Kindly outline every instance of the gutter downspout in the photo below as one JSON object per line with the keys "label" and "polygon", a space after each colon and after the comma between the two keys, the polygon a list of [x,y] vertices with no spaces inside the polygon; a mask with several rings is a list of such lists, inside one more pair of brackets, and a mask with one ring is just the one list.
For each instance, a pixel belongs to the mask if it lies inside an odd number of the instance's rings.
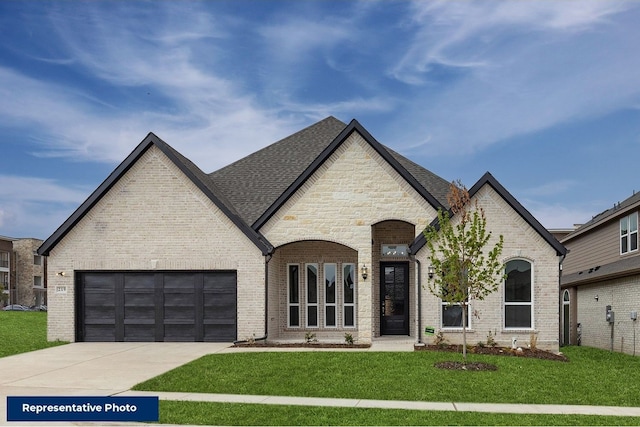
{"label": "gutter downspout", "polygon": [[[265,331],[263,336],[255,339],[252,341],[262,341],[267,339],[268,335],[268,315],[269,317],[268,308],[268,298],[269,270],[268,265],[272,258],[274,254],[270,253],[265,256],[265,320],[264,318],[265,324]],[[237,340],[233,342],[234,345],[239,344],[244,344],[248,343],[248,340]]]}
{"label": "gutter downspout", "polygon": [[421,298],[421,290],[422,286],[421,281],[421,262],[417,259],[415,259],[416,265],[417,265],[418,279],[417,285],[418,287],[418,330],[418,344],[422,344],[422,337],[421,316],[421,307],[422,303]]}
{"label": "gutter downspout", "polygon": [[[561,255],[559,265],[559,292],[560,290],[559,297],[559,316],[562,320],[562,322],[559,322],[560,329],[559,332],[559,343],[562,343],[564,345],[570,345],[572,342],[566,343],[563,342],[564,317],[563,294],[561,283],[562,274],[563,268],[563,263],[567,255],[568,251],[565,254]],[[570,323],[571,325],[571,310],[569,313]],[[571,338],[571,327],[569,330],[569,335]]]}
{"label": "gutter downspout", "polygon": [[421,281],[421,262],[417,259],[416,259],[415,255],[411,254],[410,257],[415,263],[417,267],[417,273],[418,277],[417,282],[417,344],[422,344],[422,338],[421,315],[421,308],[422,304],[421,297],[421,290],[422,286]]}

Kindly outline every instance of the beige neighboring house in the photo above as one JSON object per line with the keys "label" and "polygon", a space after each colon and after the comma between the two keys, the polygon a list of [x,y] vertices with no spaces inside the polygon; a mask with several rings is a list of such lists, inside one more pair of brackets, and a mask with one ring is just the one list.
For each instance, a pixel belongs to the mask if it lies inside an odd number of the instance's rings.
{"label": "beige neighboring house", "polygon": [[638,213],[640,209],[640,193],[634,193],[632,196],[597,215],[561,240],[569,252],[564,263],[561,285],[560,303],[562,307],[562,329],[561,340],[562,344],[578,344],[632,354],[640,354],[640,334],[637,333],[638,323],[637,317],[640,310],[640,256],[638,234]]}
{"label": "beige neighboring house", "polygon": [[15,238],[0,236],[0,281],[5,297],[0,300],[4,301],[4,305],[16,304],[27,306],[38,306],[47,304],[46,284],[46,258],[37,253],[38,248],[42,245],[43,241],[39,239],[29,238]]}
{"label": "beige neighboring house", "polygon": [[[378,142],[357,120],[346,124],[332,116],[208,175],[155,135],[150,133],[58,230],[38,250],[49,257],[49,340],[83,341],[232,341],[236,340],[303,341],[311,333],[321,342],[344,342],[347,333],[359,343],[369,343],[382,336],[394,336],[417,342],[432,341],[423,331],[427,326],[443,331],[450,342],[462,341],[460,308],[447,306],[426,291],[429,261],[422,230],[436,218],[437,209],[447,209],[448,182]],[[471,301],[470,342],[486,341],[489,330],[503,346],[515,339],[524,347],[535,333],[539,347],[557,351],[559,344],[559,269],[565,248],[488,172],[469,191],[484,209],[495,240],[500,233],[506,237],[503,258],[510,279],[485,301]]]}

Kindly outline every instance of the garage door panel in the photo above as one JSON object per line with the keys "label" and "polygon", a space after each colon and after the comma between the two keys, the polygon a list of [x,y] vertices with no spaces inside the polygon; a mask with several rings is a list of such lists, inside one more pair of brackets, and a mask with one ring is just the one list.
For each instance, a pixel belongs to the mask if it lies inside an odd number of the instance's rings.
{"label": "garage door panel", "polygon": [[86,326],[85,333],[85,337],[84,341],[89,342],[111,342],[115,341],[115,321],[112,325],[100,324],[95,325],[91,324]]}
{"label": "garage door panel", "polygon": [[164,333],[165,341],[180,342],[190,342],[195,341],[195,326],[193,322],[189,322],[179,323],[175,322],[170,324],[165,323],[164,328]]}
{"label": "garage door panel", "polygon": [[233,324],[223,325],[211,325],[205,324],[204,329],[204,341],[208,342],[225,341],[234,341],[236,338],[236,327],[234,322]]}
{"label": "garage door panel", "polygon": [[88,341],[212,341],[227,342],[237,339],[236,306],[236,272],[207,271],[203,272],[87,272],[78,274],[82,298],[80,312],[82,316],[78,339]]}

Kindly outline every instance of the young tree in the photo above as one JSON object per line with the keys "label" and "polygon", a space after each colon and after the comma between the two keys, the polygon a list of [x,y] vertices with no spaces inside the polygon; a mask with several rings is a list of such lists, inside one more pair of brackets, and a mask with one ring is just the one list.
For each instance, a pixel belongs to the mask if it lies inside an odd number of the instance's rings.
{"label": "young tree", "polygon": [[463,347],[463,360],[467,363],[466,339],[467,319],[470,300],[482,300],[497,289],[504,280],[504,267],[499,259],[503,248],[503,236],[500,234],[498,241],[487,252],[486,248],[491,238],[491,232],[486,230],[486,218],[483,210],[476,201],[472,206],[468,191],[459,180],[451,183],[447,197],[450,207],[449,211],[438,210],[438,224],[428,226],[424,232],[429,253],[429,259],[434,272],[433,279],[428,282],[429,291],[444,302],[461,307],[462,315]]}

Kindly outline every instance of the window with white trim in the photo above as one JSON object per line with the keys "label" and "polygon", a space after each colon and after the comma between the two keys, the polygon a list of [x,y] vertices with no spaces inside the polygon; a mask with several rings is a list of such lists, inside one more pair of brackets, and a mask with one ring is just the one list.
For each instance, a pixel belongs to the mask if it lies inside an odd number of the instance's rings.
{"label": "window with white trim", "polygon": [[300,310],[299,287],[299,264],[288,264],[287,280],[288,298],[287,302],[288,310],[288,327],[300,327]]}
{"label": "window with white trim", "polygon": [[306,322],[306,327],[319,327],[318,318],[318,264],[306,264]]}
{"label": "window with white trim", "polygon": [[343,326],[346,328],[351,328],[355,327],[355,291],[355,264],[347,263],[349,264],[343,264],[342,268],[343,276],[342,275],[343,283]]}
{"label": "window with white trim", "polygon": [[325,327],[332,328],[337,327],[337,300],[338,292],[336,284],[337,265],[332,263],[324,264],[324,279],[325,285],[324,290],[325,308]]}
{"label": "window with white trim", "polygon": [[624,254],[638,250],[638,213],[636,212],[625,217],[620,220],[620,253]]}
{"label": "window with white trim", "polygon": [[506,329],[529,329],[533,328],[533,288],[532,265],[529,261],[519,259],[507,261],[505,269],[506,275],[504,298],[504,325]]}

